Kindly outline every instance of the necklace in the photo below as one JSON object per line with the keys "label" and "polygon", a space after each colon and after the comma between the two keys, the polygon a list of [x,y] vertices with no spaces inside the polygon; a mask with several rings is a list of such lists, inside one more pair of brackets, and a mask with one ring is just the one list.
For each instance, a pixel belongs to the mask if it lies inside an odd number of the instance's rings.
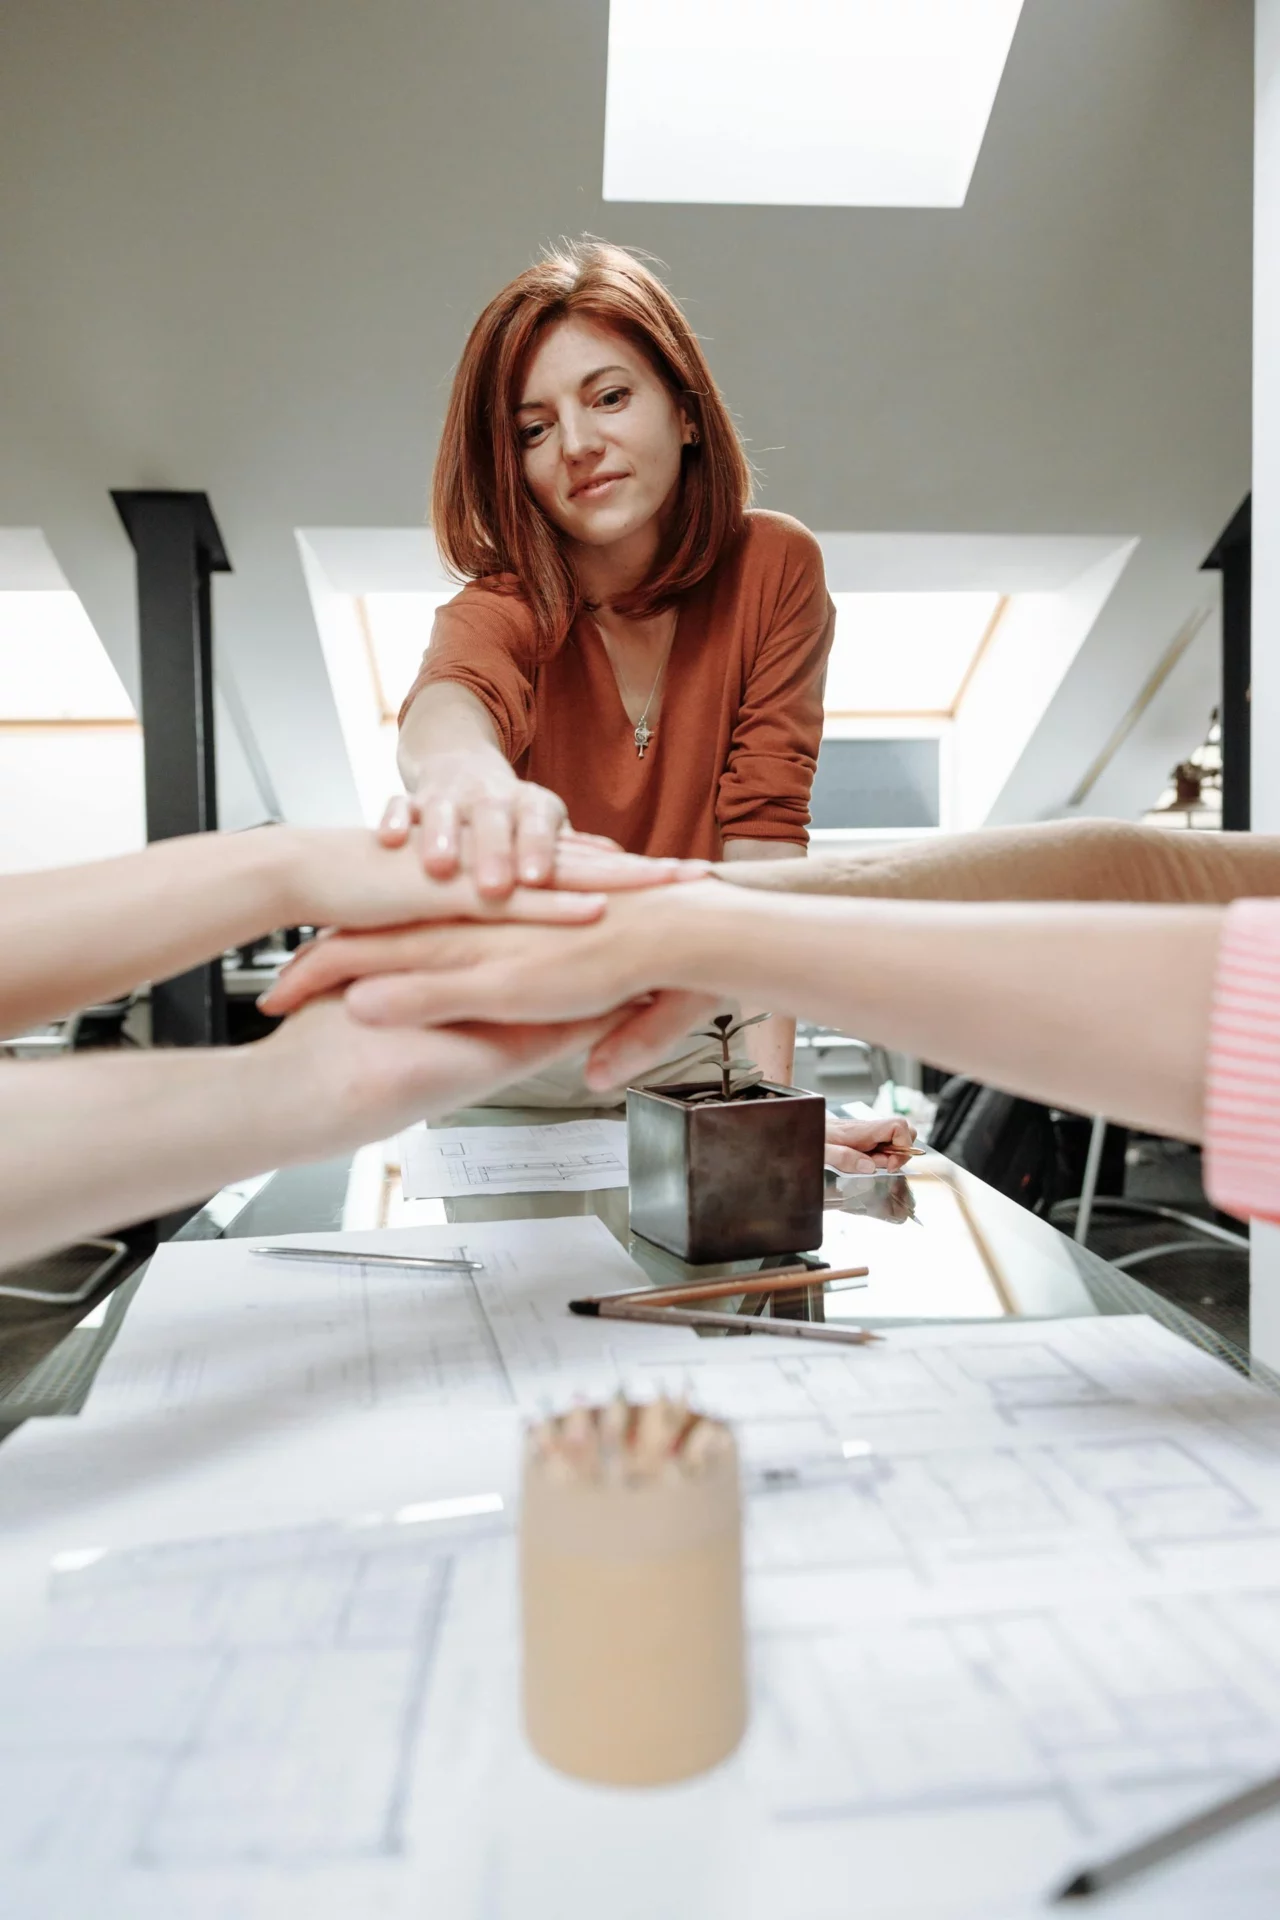
{"label": "necklace", "polygon": [[659,669],[648,699],[634,729],[634,736],[638,758],[643,759],[647,748],[654,736],[654,730],[647,725],[647,717],[662,678],[666,663],[665,659]]}
{"label": "necklace", "polygon": [[[648,716],[661,685],[675,635],[673,631],[644,706],[635,725],[633,734],[638,758],[642,760],[649,745],[656,736],[656,729],[648,724]],[[618,662],[614,661],[610,655],[610,659],[625,705],[630,705],[634,697]],[[597,626],[597,630],[604,642],[604,632]],[[606,643],[606,655],[610,651]]]}

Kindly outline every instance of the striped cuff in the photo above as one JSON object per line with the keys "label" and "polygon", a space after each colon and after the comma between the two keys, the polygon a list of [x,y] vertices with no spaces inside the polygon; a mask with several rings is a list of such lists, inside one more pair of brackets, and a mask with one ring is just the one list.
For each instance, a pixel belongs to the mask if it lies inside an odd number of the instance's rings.
{"label": "striped cuff", "polygon": [[1204,1163],[1206,1191],[1215,1205],[1243,1218],[1280,1219],[1280,900],[1243,900],[1228,908],[1218,956],[1211,1017],[1204,1116]]}

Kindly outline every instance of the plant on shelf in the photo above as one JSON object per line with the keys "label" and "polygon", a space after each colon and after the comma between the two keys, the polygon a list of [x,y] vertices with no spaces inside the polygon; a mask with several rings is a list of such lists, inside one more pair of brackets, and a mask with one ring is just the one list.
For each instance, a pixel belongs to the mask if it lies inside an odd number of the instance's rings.
{"label": "plant on shelf", "polygon": [[756,1063],[747,1056],[733,1056],[731,1043],[740,1032],[769,1018],[769,1013],[763,1012],[749,1018],[735,1021],[732,1015],[717,1015],[712,1021],[710,1030],[700,1030],[695,1037],[705,1038],[717,1044],[719,1051],[701,1056],[696,1064],[715,1066],[720,1073],[721,1083],[719,1090],[713,1088],[691,1096],[695,1100],[715,1099],[729,1102],[746,1097],[760,1081],[762,1074]]}

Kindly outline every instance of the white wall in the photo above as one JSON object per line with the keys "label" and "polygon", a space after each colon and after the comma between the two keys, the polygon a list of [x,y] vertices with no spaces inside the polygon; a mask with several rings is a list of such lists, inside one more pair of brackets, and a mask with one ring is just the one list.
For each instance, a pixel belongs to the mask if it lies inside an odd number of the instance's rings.
{"label": "white wall", "polygon": [[297,533],[298,550],[363,819],[371,824],[380,819],[386,800],[401,787],[395,760],[395,734],[384,723],[374,696],[374,682],[368,666],[354,596],[335,587],[308,535]]}
{"label": "white wall", "polygon": [[962,830],[984,826],[1066,675],[1096,624],[1133,552],[1136,542],[1122,543],[1054,593],[1026,593],[1013,596],[977,667],[956,716],[953,744],[956,770],[955,825]]}
{"label": "white wall", "polygon": [[0,726],[0,874],[65,865],[134,851],[145,843],[141,729],[134,728],[11,729]]}

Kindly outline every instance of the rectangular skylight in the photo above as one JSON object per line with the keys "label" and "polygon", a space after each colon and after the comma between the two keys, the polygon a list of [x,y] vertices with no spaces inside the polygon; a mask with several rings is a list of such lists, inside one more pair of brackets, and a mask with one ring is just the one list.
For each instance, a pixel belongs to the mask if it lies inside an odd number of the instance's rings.
{"label": "rectangular skylight", "polygon": [[854,715],[907,714],[946,715],[953,711],[1001,602],[996,593],[833,593],[837,624],[824,691],[827,713]]}
{"label": "rectangular skylight", "polygon": [[366,593],[362,598],[364,628],[369,649],[369,666],[374,679],[375,699],[383,717],[395,717],[416,677],[430,640],[435,612],[442,603],[455,596],[456,586],[437,592],[407,591],[380,591]]}
{"label": "rectangular skylight", "polygon": [[1022,6],[1022,0],[610,0],[603,196],[606,201],[800,205],[959,207],[964,203]]}
{"label": "rectangular skylight", "polygon": [[0,590],[0,721],[129,721],[135,717],[133,705],[78,596],[71,590]]}

